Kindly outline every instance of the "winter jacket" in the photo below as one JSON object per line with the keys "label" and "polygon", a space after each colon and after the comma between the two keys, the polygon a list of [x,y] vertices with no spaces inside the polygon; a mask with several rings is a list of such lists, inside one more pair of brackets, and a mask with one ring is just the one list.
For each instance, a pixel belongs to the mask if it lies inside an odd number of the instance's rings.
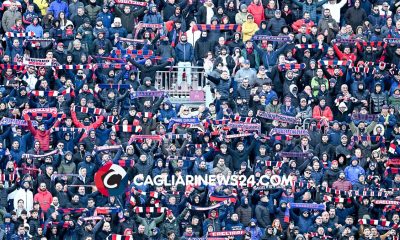
{"label": "winter jacket", "polygon": [[351,166],[347,166],[344,171],[346,176],[346,179],[352,183],[353,184],[355,184],[358,180],[358,178],[360,174],[365,175],[365,171],[362,167],[358,165],[357,166],[349,165]]}
{"label": "winter jacket", "polygon": [[251,22],[247,21],[245,22],[244,22],[242,26],[242,30],[243,42],[245,42],[251,39],[254,34],[256,33],[259,28],[257,24],[255,22]]}
{"label": "winter jacket", "polygon": [[175,50],[176,56],[176,60],[178,63],[181,62],[193,62],[194,58],[194,50],[192,44],[191,44],[187,42],[185,43],[179,42],[176,47]]}
{"label": "winter jacket", "polygon": [[14,200],[14,209],[17,209],[18,203],[18,202],[21,198],[24,202],[24,209],[28,211],[32,210],[33,206],[33,194],[31,190],[21,188],[15,191]]}
{"label": "winter jacket", "polygon": [[[40,142],[40,149],[44,151],[48,151],[49,150],[50,138],[51,130],[49,130],[41,131],[32,126],[32,122],[30,119],[26,122],[28,122],[28,128],[30,132],[31,132],[35,139],[36,140]],[[54,125],[54,127],[58,127],[58,126],[60,123],[61,122],[57,120]]]}
{"label": "winter jacket", "polygon": [[60,12],[64,12],[66,17],[68,18],[69,17],[69,13],[68,4],[65,2],[61,0],[56,0],[51,3],[47,11],[48,12],[52,12],[55,19],[59,19],[58,18]]}
{"label": "winter jacket", "polygon": [[30,24],[26,29],[27,34],[29,32],[33,32],[35,33],[35,37],[40,38],[44,37],[43,36],[43,30],[42,25],[41,27],[38,23],[37,25]]}
{"label": "winter jacket", "polygon": [[215,87],[217,91],[221,94],[221,99],[224,100],[228,100],[229,98],[229,91],[231,84],[231,80],[229,79],[216,78],[216,77],[209,75],[206,78],[212,82],[216,85]]}
{"label": "winter jacket", "polygon": [[22,15],[19,11],[15,10],[16,11],[12,11],[9,9],[6,11],[5,11],[2,17],[2,26],[5,32],[9,32],[17,19],[22,19]]}
{"label": "winter jacket", "polygon": [[274,17],[268,21],[267,30],[269,30],[273,36],[278,36],[278,35],[281,31],[282,27],[286,25],[285,19],[281,18],[278,18]]}
{"label": "winter jacket", "polygon": [[47,190],[43,191],[39,189],[38,188],[38,192],[39,193],[35,194],[34,199],[35,202],[39,202],[41,209],[45,212],[47,212],[50,207],[50,205],[52,202],[52,198],[53,198],[51,193]]}
{"label": "winter jacket", "polygon": [[263,4],[262,6],[261,2],[260,0],[259,4],[256,4],[253,2],[248,6],[247,11],[248,13],[252,14],[254,18],[254,22],[258,25],[260,25],[263,20],[265,20]]}
{"label": "winter jacket", "polygon": [[266,204],[261,202],[256,206],[255,211],[256,217],[258,225],[262,228],[265,228],[272,223],[270,216],[270,212],[267,206],[264,205]]}
{"label": "winter jacket", "polygon": [[307,12],[310,14],[310,19],[315,22],[317,21],[317,8],[318,8],[327,2],[328,0],[319,1],[314,2],[314,0],[310,5],[307,1],[301,2],[297,0],[292,0],[292,2],[302,8],[302,15],[301,13],[302,17],[306,11]]}

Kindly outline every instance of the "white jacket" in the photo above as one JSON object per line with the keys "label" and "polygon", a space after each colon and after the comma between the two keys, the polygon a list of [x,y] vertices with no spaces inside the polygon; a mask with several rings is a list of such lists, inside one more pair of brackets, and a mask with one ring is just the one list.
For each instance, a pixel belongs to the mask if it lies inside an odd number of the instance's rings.
{"label": "white jacket", "polygon": [[24,206],[26,211],[29,212],[33,207],[33,195],[32,191],[28,189],[26,190],[22,188],[19,189],[15,191],[14,200],[14,209],[17,209],[18,203],[18,202],[21,198],[24,202]]}
{"label": "white jacket", "polygon": [[347,0],[342,0],[338,3],[331,4],[330,1],[323,5],[323,9],[330,9],[331,15],[334,20],[338,23],[340,23],[340,13],[341,9],[347,2]]}

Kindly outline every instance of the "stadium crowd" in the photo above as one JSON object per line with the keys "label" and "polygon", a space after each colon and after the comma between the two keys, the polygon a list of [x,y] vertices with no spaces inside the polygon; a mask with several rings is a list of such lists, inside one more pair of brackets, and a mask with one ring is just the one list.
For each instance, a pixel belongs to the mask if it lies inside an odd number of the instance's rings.
{"label": "stadium crowd", "polygon": [[[335,239],[394,240],[400,237],[400,127],[398,123],[400,104],[400,2],[377,0],[303,0],[226,0],[159,0],[153,1],[109,0],[6,0],[0,4],[1,33],[0,140],[0,240],[48,239],[121,240],[227,239],[276,240]],[[223,176],[233,175],[269,179],[276,175],[294,180],[277,186],[242,183],[235,185],[192,185],[154,186],[139,183],[149,176],[205,176],[209,174]],[[191,105],[174,104],[167,91],[171,85],[179,92],[185,85],[192,91],[192,67],[204,69],[204,76],[211,89],[213,101],[207,104]],[[171,71],[177,69],[177,78],[165,77],[161,88],[156,77],[157,71]],[[124,168],[124,174],[111,170],[103,176],[102,167],[111,163]],[[123,189],[123,194],[113,194],[115,189]]]}

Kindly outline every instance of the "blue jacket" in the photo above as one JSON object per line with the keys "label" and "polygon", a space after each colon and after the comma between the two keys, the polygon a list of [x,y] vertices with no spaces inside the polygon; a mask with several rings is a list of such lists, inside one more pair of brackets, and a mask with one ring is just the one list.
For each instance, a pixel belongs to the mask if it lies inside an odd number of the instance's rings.
{"label": "blue jacket", "polygon": [[391,114],[390,114],[388,118],[388,125],[384,125],[385,120],[385,117],[383,115],[379,115],[378,122],[378,123],[383,125],[385,126],[385,134],[384,134],[386,139],[390,139],[392,133],[397,121],[395,116]]}
{"label": "blue jacket", "polygon": [[183,43],[179,42],[176,47],[175,52],[176,50],[176,58],[177,62],[192,62],[194,59],[194,50],[192,44],[188,43]]}
{"label": "blue jacket", "polygon": [[106,13],[105,13],[101,11],[102,12],[98,13],[97,18],[100,18],[102,20],[103,24],[106,28],[111,28],[112,22],[114,21],[114,17],[113,14],[109,13],[110,12]]}
{"label": "blue jacket", "polygon": [[261,57],[262,60],[264,64],[265,65],[269,67],[275,66],[277,62],[278,56],[283,52],[287,45],[288,44],[285,44],[281,47],[275,50],[276,51],[269,52],[265,51],[258,46],[257,44],[253,44],[255,49]]}
{"label": "blue jacket", "polygon": [[56,20],[57,18],[58,20],[59,14],[60,12],[64,12],[67,18],[68,16],[69,18],[69,13],[68,4],[65,2],[61,0],[56,0],[51,3],[48,9],[48,12],[52,12]]}
{"label": "blue jacket", "polygon": [[35,33],[35,37],[38,38],[42,38],[43,36],[43,30],[42,25],[41,27],[38,23],[36,26],[32,24],[31,24],[26,28],[26,32],[33,32]]}
{"label": "blue jacket", "polygon": [[149,13],[145,15],[143,19],[143,23],[152,24],[162,24],[163,22],[163,20],[160,14],[158,13]]}
{"label": "blue jacket", "polygon": [[169,120],[170,119],[176,117],[176,112],[173,108],[171,103],[168,101],[164,104],[168,104],[169,105],[169,109],[167,110],[163,110],[165,109],[160,110],[160,116],[159,114],[158,119],[160,122],[164,122],[165,119]]}
{"label": "blue jacket", "polygon": [[358,165],[357,166],[349,165],[351,166],[347,166],[344,171],[345,173],[346,179],[352,183],[353,184],[357,183],[358,182],[358,178],[359,174],[361,174],[365,175],[365,171],[362,167]]}
{"label": "blue jacket", "polygon": [[118,33],[119,37],[127,38],[126,37],[128,33],[127,30],[123,27],[113,27],[109,29],[109,38],[112,42],[115,38],[115,34]]}

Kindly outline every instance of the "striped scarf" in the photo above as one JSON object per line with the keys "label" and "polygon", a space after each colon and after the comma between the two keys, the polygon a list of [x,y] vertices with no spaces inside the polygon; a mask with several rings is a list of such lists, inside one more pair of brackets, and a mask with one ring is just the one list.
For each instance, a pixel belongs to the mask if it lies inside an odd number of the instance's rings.
{"label": "striped scarf", "polygon": [[163,207],[141,207],[137,206],[133,208],[133,211],[136,213],[164,213],[169,208]]}
{"label": "striped scarf", "polygon": [[343,60],[322,60],[318,61],[319,64],[323,66],[348,66],[353,62],[349,60],[348,61],[344,60]]}
{"label": "striped scarf", "polygon": [[121,208],[117,207],[97,207],[95,211],[95,214],[104,215],[112,214],[116,214],[120,212],[121,210]]}
{"label": "striped scarf", "polygon": [[57,211],[61,214],[80,214],[84,212],[85,210],[85,208],[58,208]]}
{"label": "striped scarf", "polygon": [[44,91],[34,90],[29,93],[34,96],[39,96],[52,97],[56,97],[60,94],[58,93],[60,92],[51,90],[49,91]]}
{"label": "striped scarf", "polygon": [[194,157],[178,156],[170,156],[169,155],[168,160],[178,160],[176,161],[180,160],[187,161],[193,161],[197,159]]}
{"label": "striped scarf", "polygon": [[162,136],[158,135],[132,135],[131,138],[132,142],[133,141],[140,139],[138,140],[148,139],[152,139],[150,140],[161,142],[162,140]]}
{"label": "striped scarf", "polygon": [[46,59],[32,58],[28,58],[24,57],[23,59],[23,63],[25,66],[29,66],[46,67],[51,67],[52,65],[52,59]]}
{"label": "striped scarf", "polygon": [[127,125],[114,125],[114,128],[116,132],[133,133],[140,133],[142,131],[142,127],[141,126]]}
{"label": "striped scarf", "polygon": [[256,121],[256,118],[248,117],[244,117],[237,115],[231,115],[228,117],[232,119],[232,120],[241,122],[246,123],[250,123],[254,122],[255,119]]}
{"label": "striped scarf", "polygon": [[226,204],[224,202],[220,202],[218,203],[208,207],[203,207],[191,205],[191,209],[193,210],[200,211],[207,211],[218,208]]}
{"label": "striped scarf", "polygon": [[394,229],[397,229],[398,227],[398,225],[393,223],[393,222],[388,221],[384,220],[368,219],[359,219],[358,223],[361,225],[371,225],[375,226],[390,227]]}
{"label": "striped scarf", "polygon": [[255,35],[251,38],[254,40],[265,40],[273,42],[288,42],[290,41],[290,37],[288,36],[276,36],[260,35]]}
{"label": "striped scarf", "polygon": [[151,50],[112,50],[111,54],[120,55],[127,55],[125,54],[132,55],[154,55],[154,52]]}
{"label": "striped scarf", "polygon": [[0,174],[0,178],[3,183],[7,181],[11,183],[16,182],[14,181],[19,180],[19,178],[17,174],[15,173],[17,172],[12,172],[14,173],[9,174],[11,173],[5,174]]}
{"label": "striped scarf", "polygon": [[297,44],[296,43],[295,48],[302,49],[313,49],[318,47],[318,44]]}
{"label": "striped scarf", "polygon": [[365,67],[353,67],[352,70],[353,72],[358,73],[366,73],[364,74],[370,73],[368,72],[372,69]]}
{"label": "striped scarf", "polygon": [[130,85],[128,84],[98,84],[98,87],[102,89],[118,89],[116,90],[125,89],[129,89],[130,87]]}
{"label": "striped scarf", "polygon": [[338,190],[328,187],[323,187],[325,188],[321,188],[321,191],[335,195],[345,196],[350,197],[354,196],[373,197],[377,197],[375,196],[382,197],[387,197],[388,195],[389,194],[383,191],[378,191],[366,190],[368,191],[352,190],[346,191]]}
{"label": "striped scarf", "polygon": [[65,132],[69,132],[78,133],[85,130],[84,128],[66,127],[53,127],[52,129],[55,131]]}
{"label": "striped scarf", "polygon": [[91,108],[87,107],[75,106],[74,109],[74,111],[84,113],[91,115],[101,115],[104,111],[104,109],[98,108]]}
{"label": "striped scarf", "polygon": [[[133,236],[127,236],[116,234],[111,234],[106,238],[109,240],[132,240],[133,238]],[[116,0],[116,2],[123,1],[121,2],[132,1],[130,0]],[[145,1],[144,3],[146,3]]]}
{"label": "striped scarf", "polygon": [[34,37],[35,35],[35,33],[31,31],[27,33],[23,32],[21,33],[7,32],[3,35],[7,38],[17,38]]}
{"label": "striped scarf", "polygon": [[364,46],[379,47],[381,47],[386,43],[382,41],[370,41],[368,42],[362,42],[361,44]]}
{"label": "striped scarf", "polygon": [[335,40],[337,41],[335,42],[342,43],[350,43],[363,42],[363,40],[361,39],[345,39],[339,38]]}
{"label": "striped scarf", "polygon": [[24,69],[25,71],[25,66],[21,66],[16,64],[0,64],[0,68],[3,69],[10,69],[14,70],[18,72],[25,72]]}
{"label": "striped scarf", "polygon": [[107,116],[106,120],[105,118],[106,122],[116,124],[120,123],[119,122],[119,118],[116,116]]}
{"label": "striped scarf", "polygon": [[295,70],[295,69],[300,70],[302,70],[306,68],[306,64],[304,63],[300,64],[282,64],[278,65],[279,72],[280,71]]}
{"label": "striped scarf", "polygon": [[351,203],[351,199],[349,198],[335,197],[327,196],[329,195],[324,195],[323,200],[326,202],[341,203],[346,203],[344,202]]}
{"label": "striped scarf", "polygon": [[265,161],[265,166],[270,167],[271,167],[271,166],[280,168],[284,163],[283,161]]}
{"label": "striped scarf", "polygon": [[167,134],[163,136],[166,139],[174,140],[181,139],[188,139],[186,138],[190,135],[186,134]]}
{"label": "striped scarf", "polygon": [[211,24],[197,24],[192,27],[192,32],[194,32],[198,30],[203,31],[216,31],[231,30],[236,32],[240,32],[241,30],[241,25],[239,24],[219,24],[215,25]]}

